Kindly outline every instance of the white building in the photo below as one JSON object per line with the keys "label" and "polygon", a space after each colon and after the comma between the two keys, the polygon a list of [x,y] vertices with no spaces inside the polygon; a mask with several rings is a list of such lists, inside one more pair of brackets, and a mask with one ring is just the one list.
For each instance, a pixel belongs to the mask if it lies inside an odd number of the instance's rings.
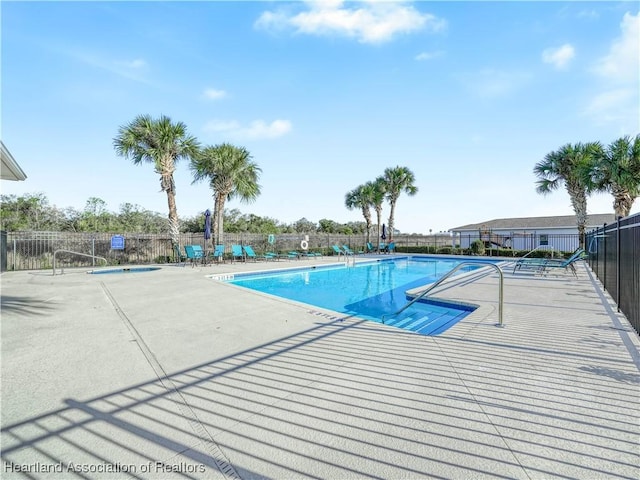
{"label": "white building", "polygon": [[[576,249],[579,244],[578,232],[575,215],[565,216],[509,218],[489,220],[479,223],[466,225],[450,229],[453,245],[458,245],[462,248],[468,248],[473,241],[479,239],[483,241],[486,247],[503,248],[512,248],[516,250],[532,250],[536,248],[545,248],[564,251],[571,251]],[[616,221],[614,213],[609,214],[594,214],[587,217],[586,231],[601,226],[605,223],[609,224]]]}

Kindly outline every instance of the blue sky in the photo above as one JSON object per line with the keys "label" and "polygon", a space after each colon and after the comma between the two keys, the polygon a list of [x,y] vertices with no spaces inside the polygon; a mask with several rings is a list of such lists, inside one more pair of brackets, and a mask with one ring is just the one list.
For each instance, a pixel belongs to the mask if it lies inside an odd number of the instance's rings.
{"label": "blue sky", "polygon": [[[140,114],[165,115],[184,124],[204,146],[228,142],[247,148],[262,171],[262,194],[254,204],[228,203],[228,207],[290,223],[304,217],[310,220],[362,221],[361,213],[344,208],[344,194],[398,164],[414,171],[419,192],[413,197],[402,196],[397,204],[396,227],[404,233],[438,231],[495,218],[574,214],[564,189],[544,197],[536,193],[533,166],[548,153],[567,143],[613,140],[640,132],[639,72],[640,16],[637,2],[236,2],[1,2],[2,27],[2,139],[28,176],[26,182],[1,182],[2,194],[45,193],[54,206],[83,209],[89,196],[101,198],[113,212],[125,201],[166,215],[167,203],[151,164],[137,166],[115,154],[112,143],[119,128]],[[175,176],[179,216],[193,216],[214,205],[206,183],[193,185],[187,162],[179,164]],[[602,194],[589,198],[589,213],[613,213],[611,196]],[[632,212],[640,211],[638,200]]]}

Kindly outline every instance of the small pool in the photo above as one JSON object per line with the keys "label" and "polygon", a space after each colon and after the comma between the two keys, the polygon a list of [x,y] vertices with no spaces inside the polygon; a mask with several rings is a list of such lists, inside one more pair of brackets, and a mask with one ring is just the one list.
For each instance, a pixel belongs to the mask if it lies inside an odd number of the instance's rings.
{"label": "small pool", "polygon": [[146,272],[160,270],[162,267],[125,267],[121,268],[110,269],[100,270],[95,270],[89,271],[86,273],[93,274],[122,274],[131,273]]}
{"label": "small pool", "polygon": [[[402,257],[393,259],[358,263],[354,266],[331,266],[249,274],[237,274],[230,278],[220,279],[229,283],[284,298],[356,316],[381,323],[383,315],[392,314],[404,306],[409,300],[405,292],[434,282],[464,260],[438,259],[430,257]],[[397,317],[386,317],[383,323],[426,335],[435,335],[444,331],[475,310],[476,306],[427,301],[418,301]],[[461,268],[460,273],[480,268],[478,265]]]}

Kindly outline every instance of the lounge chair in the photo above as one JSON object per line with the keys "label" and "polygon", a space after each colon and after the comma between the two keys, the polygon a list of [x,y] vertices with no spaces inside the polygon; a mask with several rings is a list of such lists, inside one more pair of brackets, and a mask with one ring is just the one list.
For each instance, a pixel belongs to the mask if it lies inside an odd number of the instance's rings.
{"label": "lounge chair", "polygon": [[580,249],[580,252],[575,252],[572,256],[567,259],[563,261],[549,259],[541,266],[540,273],[543,275],[554,269],[562,269],[566,271],[570,271],[577,278],[577,272],[575,268],[575,263],[580,260],[584,259],[585,252]]}
{"label": "lounge chair", "polygon": [[342,248],[344,252],[348,255],[355,255],[355,251],[354,253],[347,245],[343,245]]}
{"label": "lounge chair", "polygon": [[367,242],[366,247],[367,253],[373,253],[377,251],[371,242]]}
{"label": "lounge chair", "polygon": [[255,252],[251,246],[245,246],[243,247],[245,255],[247,259],[251,259],[254,261],[256,261],[260,259],[265,260],[272,260],[273,256],[265,254],[266,255],[256,254]]}
{"label": "lounge chair", "polygon": [[395,242],[390,242],[387,247],[387,252],[391,254],[391,253],[395,253]]}
{"label": "lounge chair", "polygon": [[239,258],[240,260],[244,262],[246,260],[243,249],[241,245],[233,245],[231,246],[232,250],[232,257],[231,255],[232,262]]}
{"label": "lounge chair", "polygon": [[332,248],[334,251],[338,256],[343,255],[347,256],[346,255],[346,252],[340,247],[337,245],[332,245]]}
{"label": "lounge chair", "polygon": [[517,260],[514,266],[513,273],[517,270],[534,270],[541,273],[548,269],[559,268],[570,269],[573,274],[577,276],[573,263],[578,260],[581,259],[585,252],[582,248],[578,248],[570,257],[565,260],[557,259],[524,257]]}

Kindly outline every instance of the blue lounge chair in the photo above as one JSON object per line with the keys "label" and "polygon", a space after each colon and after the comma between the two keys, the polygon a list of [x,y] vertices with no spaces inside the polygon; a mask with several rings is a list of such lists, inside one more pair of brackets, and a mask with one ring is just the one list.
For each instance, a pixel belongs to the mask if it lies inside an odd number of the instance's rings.
{"label": "blue lounge chair", "polygon": [[387,247],[387,252],[391,254],[391,253],[395,253],[395,242],[390,242]]}
{"label": "blue lounge chair", "polygon": [[371,242],[367,242],[366,246],[367,250],[367,253],[373,253],[377,251]]}
{"label": "blue lounge chair", "polygon": [[232,262],[236,260],[237,259],[239,259],[244,262],[245,261],[245,257],[243,249],[241,245],[233,245],[231,246],[232,250],[232,254],[231,259],[232,257]]}
{"label": "blue lounge chair", "polygon": [[332,248],[334,251],[338,256],[342,255],[346,255],[346,252],[343,251],[342,248],[337,245],[332,245]]}
{"label": "blue lounge chair", "polygon": [[572,256],[567,259],[563,261],[549,259],[541,266],[540,273],[543,275],[554,269],[562,269],[566,271],[570,271],[577,278],[577,272],[575,268],[575,263],[578,261],[583,259],[585,254],[584,250],[578,249],[581,251],[576,251]]}
{"label": "blue lounge chair", "polygon": [[251,259],[254,261],[256,261],[260,259],[265,260],[271,260],[274,258],[270,255],[266,255],[268,254],[263,255],[257,254],[255,252],[251,246],[245,246],[243,247],[246,259]]}
{"label": "blue lounge chair", "polygon": [[582,248],[578,248],[570,257],[565,260],[544,258],[530,258],[524,257],[517,260],[514,266],[513,273],[517,270],[534,270],[541,273],[547,269],[559,268],[570,269],[573,274],[577,276],[573,263],[578,260],[581,259],[585,252]]}
{"label": "blue lounge chair", "polygon": [[342,248],[344,252],[348,255],[355,255],[355,251],[354,253],[347,245],[343,245]]}

